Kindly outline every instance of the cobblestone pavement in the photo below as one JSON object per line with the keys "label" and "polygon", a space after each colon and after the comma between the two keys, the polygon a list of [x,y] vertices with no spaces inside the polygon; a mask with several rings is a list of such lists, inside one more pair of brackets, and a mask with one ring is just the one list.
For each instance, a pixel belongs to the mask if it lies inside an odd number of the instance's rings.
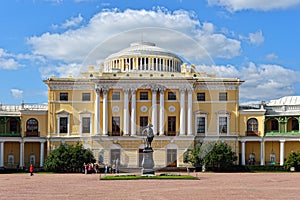
{"label": "cobblestone pavement", "polygon": [[54,200],[65,199],[107,199],[111,200],[124,199],[124,200],[135,199],[159,200],[170,199],[174,200],[179,199],[189,200],[192,199],[253,199],[300,199],[300,173],[198,173],[200,180],[133,180],[111,181],[99,181],[99,174],[86,175],[82,174],[36,174],[32,177],[28,174],[0,174],[0,199],[50,199]]}

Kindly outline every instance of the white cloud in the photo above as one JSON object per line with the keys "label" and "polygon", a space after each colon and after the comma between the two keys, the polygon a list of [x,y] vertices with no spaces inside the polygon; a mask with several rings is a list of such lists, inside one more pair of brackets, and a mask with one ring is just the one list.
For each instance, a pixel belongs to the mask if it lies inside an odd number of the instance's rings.
{"label": "white cloud", "polygon": [[199,71],[204,71],[208,73],[213,73],[217,75],[217,77],[225,77],[230,78],[235,77],[239,78],[245,82],[241,85],[240,90],[240,100],[245,101],[266,100],[275,99],[282,96],[294,95],[295,91],[294,85],[300,82],[299,78],[300,72],[285,68],[283,66],[268,64],[257,65],[253,63],[248,63],[250,64],[239,69],[234,66],[198,66]]}
{"label": "white cloud", "polygon": [[15,70],[19,68],[20,66],[21,68],[21,64],[18,63],[18,62],[12,54],[7,53],[4,49],[0,48],[0,69],[13,70]]}
{"label": "white cloud", "polygon": [[249,33],[249,35],[247,36],[240,35],[238,36],[240,40],[244,40],[250,43],[251,44],[258,46],[264,42],[264,38],[263,34],[261,30],[258,31],[254,33]]}
{"label": "white cloud", "polygon": [[63,24],[59,25],[54,24],[53,26],[52,24],[52,28],[55,29],[59,28],[63,29],[72,28],[79,26],[83,20],[83,16],[82,18],[81,14],[77,14],[79,15],[76,17],[71,17],[71,18],[66,20]]}
{"label": "white cloud", "polygon": [[14,98],[19,99],[21,99],[23,96],[23,91],[19,89],[11,89],[11,94]]}
{"label": "white cloud", "polygon": [[262,33],[262,31],[258,31],[255,33],[249,33],[249,39],[250,43],[258,46],[259,45],[263,43],[264,41],[264,37]]}
{"label": "white cloud", "polygon": [[[66,63],[82,63],[84,59],[94,54],[96,60],[101,60],[110,54],[120,50],[123,48],[128,47],[129,43],[141,40],[155,42],[159,47],[170,49],[178,53],[182,56],[191,61],[216,58],[231,58],[240,54],[241,49],[241,45],[240,41],[229,38],[224,33],[217,33],[213,24],[207,22],[202,24],[193,13],[182,10],[178,10],[171,12],[163,8],[156,8],[153,10],[134,10],[128,9],[122,12],[116,9],[112,10],[104,10],[93,16],[85,26],[72,30],[68,30],[62,33],[45,33],[39,36],[31,36],[27,41],[32,47],[34,54],[44,56],[48,58]],[[96,47],[98,47],[97,53],[94,53]],[[195,51],[195,45],[199,51]]]}
{"label": "white cloud", "polygon": [[285,9],[290,8],[296,6],[300,4],[300,0],[250,0],[207,0],[208,4],[211,5],[221,6],[232,12],[243,10],[250,10],[248,9],[254,10],[267,11],[277,9]]}
{"label": "white cloud", "polygon": [[40,66],[39,71],[43,79],[49,78],[51,76],[66,77],[71,76],[75,77],[79,76],[80,71],[81,67],[79,64],[75,63],[72,63],[68,64],[60,64],[53,66],[55,65],[50,65],[46,67],[41,67]]}
{"label": "white cloud", "polygon": [[274,53],[269,53],[271,54],[267,54],[266,57],[267,60],[273,61],[278,59],[278,56]]}

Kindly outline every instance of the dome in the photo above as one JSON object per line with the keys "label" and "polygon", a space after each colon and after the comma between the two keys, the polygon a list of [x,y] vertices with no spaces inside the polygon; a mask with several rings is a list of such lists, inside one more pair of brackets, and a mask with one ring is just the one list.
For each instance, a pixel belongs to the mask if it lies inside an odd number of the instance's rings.
{"label": "dome", "polygon": [[126,71],[157,71],[176,72],[180,72],[180,68],[182,61],[178,56],[170,51],[164,49],[156,46],[154,43],[148,42],[136,42],[130,44],[130,47],[124,49],[107,57],[104,62],[104,71],[107,72],[118,70],[123,72]]}
{"label": "dome", "polygon": [[136,42],[130,44],[130,47],[124,49],[116,53],[112,54],[105,59],[110,59],[123,57],[132,56],[163,56],[167,57],[180,59],[177,55],[169,51],[162,48],[156,46],[155,43],[147,42]]}

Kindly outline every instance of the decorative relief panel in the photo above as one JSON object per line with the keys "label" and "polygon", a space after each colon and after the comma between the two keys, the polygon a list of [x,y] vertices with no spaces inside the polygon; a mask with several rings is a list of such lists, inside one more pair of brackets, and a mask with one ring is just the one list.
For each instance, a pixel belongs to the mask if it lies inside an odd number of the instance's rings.
{"label": "decorative relief panel", "polygon": [[113,106],[112,111],[115,113],[119,112],[120,108],[119,110],[119,106]]}
{"label": "decorative relief panel", "polygon": [[140,108],[141,112],[147,112],[148,108],[145,106],[141,106]]}
{"label": "decorative relief panel", "polygon": [[175,112],[176,108],[173,106],[169,106],[168,110],[170,111],[168,112]]}

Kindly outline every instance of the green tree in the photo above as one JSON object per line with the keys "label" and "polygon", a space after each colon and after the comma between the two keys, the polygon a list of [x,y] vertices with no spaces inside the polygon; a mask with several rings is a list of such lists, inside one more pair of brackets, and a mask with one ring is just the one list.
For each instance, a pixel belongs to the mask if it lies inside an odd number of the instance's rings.
{"label": "green tree", "polygon": [[44,163],[44,167],[47,171],[60,172],[76,172],[81,171],[81,169],[84,163],[93,163],[96,161],[92,153],[89,149],[84,149],[82,145],[78,143],[74,146],[72,145],[62,144],[56,149],[50,153],[50,155],[46,158]]}
{"label": "green tree", "polygon": [[295,171],[300,171],[300,152],[292,152],[288,157],[284,163],[284,167],[286,170],[290,170],[291,167],[294,167]]}
{"label": "green tree", "polygon": [[219,170],[223,170],[227,168],[228,167],[233,166],[235,161],[237,160],[237,156],[235,154],[232,150],[230,146],[225,143],[214,143],[210,142],[208,143],[200,144],[196,145],[194,149],[188,150],[185,152],[184,157],[184,162],[189,163],[187,162],[192,163],[195,167],[206,166],[216,168]]}

